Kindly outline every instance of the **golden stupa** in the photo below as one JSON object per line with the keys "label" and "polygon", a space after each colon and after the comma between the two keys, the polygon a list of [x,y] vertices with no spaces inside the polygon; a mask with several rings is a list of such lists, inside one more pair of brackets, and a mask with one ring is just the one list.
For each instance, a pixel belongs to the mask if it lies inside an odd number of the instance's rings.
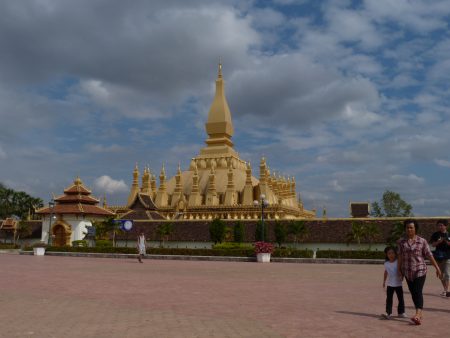
{"label": "golden stupa", "polygon": [[264,157],[260,160],[259,169],[259,178],[253,177],[251,164],[241,159],[233,147],[232,138],[234,131],[230,110],[225,95],[221,64],[219,64],[218,75],[216,82],[216,90],[205,127],[208,135],[205,147],[201,149],[199,154],[191,160],[188,170],[182,171],[179,164],[177,174],[173,177],[167,180],[163,164],[159,177],[159,186],[157,187],[155,175],[151,173],[149,168],[144,168],[141,187],[139,184],[139,172],[137,163],[133,173],[133,182],[126,207],[110,207],[123,218],[146,219],[175,219],[196,220],[220,218],[225,219],[259,219],[262,209],[253,202],[256,200],[260,201],[263,194],[268,204],[264,209],[265,219],[315,218],[315,212],[304,209],[301,200],[297,194],[295,178],[288,178],[276,176],[271,173]]}

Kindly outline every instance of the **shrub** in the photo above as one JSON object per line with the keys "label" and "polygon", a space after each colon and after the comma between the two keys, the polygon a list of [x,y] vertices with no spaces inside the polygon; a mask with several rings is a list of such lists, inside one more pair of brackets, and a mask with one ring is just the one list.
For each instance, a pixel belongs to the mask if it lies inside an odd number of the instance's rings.
{"label": "shrub", "polygon": [[19,245],[15,244],[10,244],[0,243],[0,249],[15,249],[19,248]]}
{"label": "shrub", "polygon": [[97,247],[113,247],[113,242],[108,240],[96,240],[95,245]]}
{"label": "shrub", "polygon": [[272,254],[273,257],[294,258],[313,258],[313,251],[307,249],[301,250],[286,248],[276,248]]}
{"label": "shrub", "polygon": [[48,247],[46,243],[44,242],[38,242],[32,245],[34,246],[31,247],[36,248],[46,248]]}
{"label": "shrub", "polygon": [[213,249],[226,249],[230,250],[237,249],[251,249],[254,247],[250,244],[239,243],[231,242],[224,242],[226,243],[222,243],[213,245]]}
{"label": "shrub", "polygon": [[384,259],[385,257],[384,252],[380,251],[356,250],[345,250],[347,251],[341,250],[320,250],[316,252],[316,258],[332,258],[355,259]]}
{"label": "shrub", "polygon": [[88,245],[87,241],[85,240],[74,240],[76,241],[72,241],[72,246],[75,247],[87,247]]}
{"label": "shrub", "polygon": [[244,241],[245,231],[245,227],[243,223],[243,222],[238,221],[235,225],[233,231],[234,242],[239,243],[245,242]]}
{"label": "shrub", "polygon": [[222,243],[225,237],[225,233],[226,229],[225,223],[222,220],[218,219],[214,219],[211,223],[209,229],[211,239],[215,244],[220,243]]}
{"label": "shrub", "polygon": [[260,242],[255,242],[255,252],[256,254],[261,253],[273,253],[274,249],[274,248],[273,244],[266,242],[258,241]]}

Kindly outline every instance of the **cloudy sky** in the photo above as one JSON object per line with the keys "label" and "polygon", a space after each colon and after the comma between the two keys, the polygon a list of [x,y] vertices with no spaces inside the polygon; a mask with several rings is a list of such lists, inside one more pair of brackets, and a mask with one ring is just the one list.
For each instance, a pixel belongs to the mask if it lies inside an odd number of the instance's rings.
{"label": "cloudy sky", "polygon": [[90,0],[31,0],[16,1],[0,0],[0,182],[48,201],[52,193],[59,194],[78,174],[97,196],[107,195],[110,204],[125,204],[134,165],[149,165],[156,174],[164,161],[169,175],[174,175],[178,161],[186,168],[205,140],[204,124],[213,95],[218,59],[222,59],[226,90],[235,128],[234,145],[242,157],[256,164],[264,154],[271,169],[285,175],[295,175],[305,206],[321,213],[325,206],[328,216],[348,216],[348,201],[376,201],[387,188],[395,191],[412,204],[415,215],[450,215],[450,0],[279,0],[267,1],[156,0],[152,1]]}

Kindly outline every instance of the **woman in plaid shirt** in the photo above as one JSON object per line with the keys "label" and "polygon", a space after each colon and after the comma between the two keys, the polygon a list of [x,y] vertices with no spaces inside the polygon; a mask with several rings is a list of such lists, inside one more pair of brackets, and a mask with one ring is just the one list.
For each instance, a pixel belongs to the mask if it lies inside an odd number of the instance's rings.
{"label": "woman in plaid shirt", "polygon": [[428,244],[426,240],[416,234],[418,231],[418,223],[414,220],[404,220],[404,226],[406,233],[406,237],[399,240],[398,243],[399,250],[398,263],[398,270],[400,274],[405,277],[409,289],[416,309],[416,315],[410,319],[417,325],[420,325],[422,320],[423,300],[423,296],[422,292],[426,277],[427,269],[425,258],[428,258],[436,269],[436,274],[439,279],[442,274],[431,252]]}

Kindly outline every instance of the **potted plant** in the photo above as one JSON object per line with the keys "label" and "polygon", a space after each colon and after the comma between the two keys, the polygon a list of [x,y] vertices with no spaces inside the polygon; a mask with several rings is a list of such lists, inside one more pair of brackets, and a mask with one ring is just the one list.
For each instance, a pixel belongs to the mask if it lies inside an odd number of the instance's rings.
{"label": "potted plant", "polygon": [[274,250],[274,248],[273,244],[267,242],[259,241],[260,242],[255,242],[255,251],[257,258],[257,262],[262,262],[262,263],[266,262],[270,262],[270,257]]}
{"label": "potted plant", "polygon": [[47,246],[44,242],[39,242],[33,245],[33,249],[34,255],[41,256],[45,255],[45,250]]}

